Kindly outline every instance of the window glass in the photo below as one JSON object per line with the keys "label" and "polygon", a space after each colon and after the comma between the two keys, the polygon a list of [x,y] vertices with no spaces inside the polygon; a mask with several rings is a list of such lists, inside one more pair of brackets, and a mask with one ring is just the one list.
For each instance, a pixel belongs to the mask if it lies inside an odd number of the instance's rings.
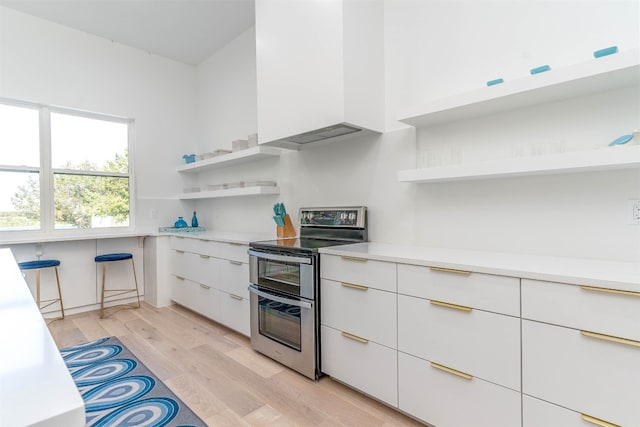
{"label": "window glass", "polygon": [[54,178],[54,201],[55,229],[84,229],[125,226],[129,225],[129,178],[101,176],[81,175],[55,173]]}
{"label": "window glass", "polygon": [[0,165],[25,166],[36,167],[40,167],[39,140],[39,113],[38,109],[20,107],[4,104],[0,104],[0,145],[2,152],[0,159]]}
{"label": "window glass", "polygon": [[39,173],[35,172],[14,172],[0,171],[0,231],[19,230],[36,230],[40,229],[40,196]]}
{"label": "window glass", "polygon": [[122,123],[83,117],[59,113],[51,113],[51,131],[52,165],[53,169],[63,169],[93,171],[103,171],[128,173],[127,151],[128,145],[128,127],[126,123]]}

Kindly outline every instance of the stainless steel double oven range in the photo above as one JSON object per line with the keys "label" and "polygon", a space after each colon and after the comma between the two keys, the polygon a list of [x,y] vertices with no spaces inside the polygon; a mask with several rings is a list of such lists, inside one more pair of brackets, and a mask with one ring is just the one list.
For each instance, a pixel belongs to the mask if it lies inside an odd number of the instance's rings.
{"label": "stainless steel double oven range", "polygon": [[367,241],[367,207],[342,207],[338,208],[301,208],[299,213],[300,237],[250,243],[250,287],[251,345],[253,349],[270,357],[312,379],[317,379],[321,373],[320,348],[320,263],[319,248]]}

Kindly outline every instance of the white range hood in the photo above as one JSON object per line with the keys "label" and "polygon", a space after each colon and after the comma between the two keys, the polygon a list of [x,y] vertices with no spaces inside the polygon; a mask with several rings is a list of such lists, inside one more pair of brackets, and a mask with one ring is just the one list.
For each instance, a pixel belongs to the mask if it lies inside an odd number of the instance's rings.
{"label": "white range hood", "polygon": [[258,134],[260,144],[296,149],[303,145],[326,140],[344,140],[347,135],[355,136],[384,130],[383,0],[261,0],[256,3],[257,100],[258,104]]}

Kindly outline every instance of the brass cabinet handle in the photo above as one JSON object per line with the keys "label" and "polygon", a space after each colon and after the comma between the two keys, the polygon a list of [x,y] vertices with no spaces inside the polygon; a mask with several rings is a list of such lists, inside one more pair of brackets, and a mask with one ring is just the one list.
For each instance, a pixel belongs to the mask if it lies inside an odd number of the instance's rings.
{"label": "brass cabinet handle", "polygon": [[205,242],[209,242],[209,240],[207,239],[199,239],[200,241]]}
{"label": "brass cabinet handle", "polygon": [[370,288],[369,287],[355,284],[345,282],[341,282],[341,284],[342,286],[350,288],[359,290],[366,291]]}
{"label": "brass cabinet handle", "polygon": [[207,255],[200,254],[200,256],[199,254],[200,258],[204,259],[208,259],[211,257]]}
{"label": "brass cabinet handle", "polygon": [[473,308],[465,306],[454,304],[439,301],[435,300],[430,300],[430,304],[438,306],[457,310],[466,312],[470,312],[474,309]]}
{"label": "brass cabinet handle", "polygon": [[583,330],[580,330],[581,334],[584,336],[617,343],[638,347],[640,347],[640,341],[637,341],[618,337],[607,335],[597,333]]}
{"label": "brass cabinet handle", "polygon": [[431,367],[457,376],[463,378],[467,380],[472,380],[473,376],[469,374],[456,370],[434,362],[430,362]]}
{"label": "brass cabinet handle", "polygon": [[342,336],[356,341],[361,343],[366,344],[370,341],[366,339],[349,333],[342,331]]}
{"label": "brass cabinet handle", "polygon": [[243,246],[246,244],[235,242],[227,242],[228,244],[236,246]]}
{"label": "brass cabinet handle", "polygon": [[432,271],[443,272],[459,274],[464,275],[469,275],[473,272],[469,271],[461,270],[447,268],[437,267],[430,267],[428,268]]}
{"label": "brass cabinet handle", "polygon": [[240,296],[233,294],[229,294],[230,297],[237,300],[241,300],[244,299]]}
{"label": "brass cabinet handle", "polygon": [[208,290],[212,287],[202,284],[200,284],[200,287],[204,289]]}
{"label": "brass cabinet handle", "polygon": [[186,252],[182,250],[175,250],[176,253],[183,254]]}
{"label": "brass cabinet handle", "polygon": [[183,281],[186,279],[182,276],[180,276],[176,275],[175,277],[179,280]]}
{"label": "brass cabinet handle", "polygon": [[184,237],[182,236],[173,236],[174,238],[179,239],[184,239]]}
{"label": "brass cabinet handle", "polygon": [[230,263],[234,265],[242,265],[242,262],[240,261],[229,260],[229,264]]}
{"label": "brass cabinet handle", "polygon": [[588,291],[607,293],[631,296],[640,297],[640,292],[629,291],[625,291],[621,290],[605,288],[601,288],[589,286],[580,286],[581,289]]}
{"label": "brass cabinet handle", "polygon": [[341,256],[342,259],[346,261],[365,262],[369,261],[367,260],[369,259],[364,258],[349,256]]}
{"label": "brass cabinet handle", "polygon": [[585,414],[581,414],[582,419],[587,422],[594,424],[601,427],[620,427],[619,425],[613,424],[605,421]]}

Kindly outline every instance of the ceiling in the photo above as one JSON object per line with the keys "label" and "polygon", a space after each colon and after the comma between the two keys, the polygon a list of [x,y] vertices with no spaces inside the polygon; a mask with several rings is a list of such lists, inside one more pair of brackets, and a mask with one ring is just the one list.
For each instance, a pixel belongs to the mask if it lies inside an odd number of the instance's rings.
{"label": "ceiling", "polygon": [[247,29],[254,25],[254,0],[0,0],[0,5],[69,27],[133,47],[183,63],[193,65],[199,64]]}

